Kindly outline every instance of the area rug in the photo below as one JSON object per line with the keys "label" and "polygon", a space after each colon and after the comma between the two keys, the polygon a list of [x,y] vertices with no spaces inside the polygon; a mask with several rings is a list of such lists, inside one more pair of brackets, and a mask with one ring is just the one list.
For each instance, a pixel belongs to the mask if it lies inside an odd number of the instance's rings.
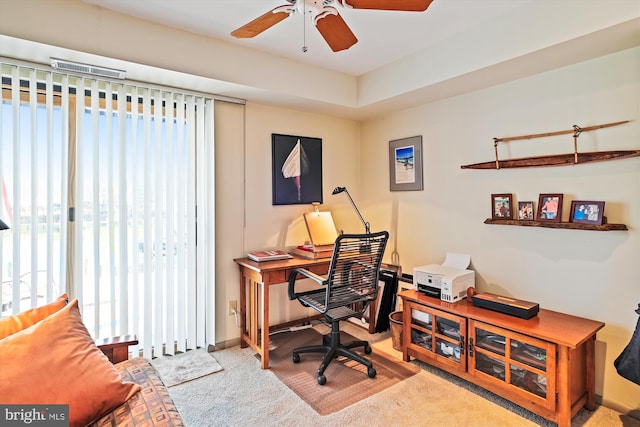
{"label": "area rug", "polygon": [[223,368],[212,355],[203,349],[189,351],[171,356],[163,356],[152,360],[151,363],[157,370],[162,380],[167,387],[172,387],[222,370]]}
{"label": "area rug", "polygon": [[[324,355],[309,353],[301,354],[301,361],[297,364],[292,362],[292,350],[297,347],[320,344],[323,336],[314,329],[305,329],[293,332],[271,336],[270,369],[275,375],[320,415],[327,415],[338,411],[404,380],[419,372],[420,368],[408,363],[400,362],[377,350],[366,356],[372,363],[378,374],[373,379],[368,377],[366,367],[356,362],[341,357],[331,362],[325,373],[327,384],[320,386],[317,381],[317,370]],[[348,342],[356,339],[344,332],[340,334],[342,342]]]}

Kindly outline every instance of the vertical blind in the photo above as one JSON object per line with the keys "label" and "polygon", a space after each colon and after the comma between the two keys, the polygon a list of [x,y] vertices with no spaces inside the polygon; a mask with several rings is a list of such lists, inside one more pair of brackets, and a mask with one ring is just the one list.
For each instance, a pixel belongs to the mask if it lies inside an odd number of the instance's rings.
{"label": "vertical blind", "polygon": [[0,116],[0,175],[3,192],[0,216],[12,229],[0,233],[0,269],[2,316],[8,315],[51,301],[64,292],[79,300],[84,322],[94,338],[136,333],[145,357],[203,346],[207,342],[215,343],[214,328],[215,314],[204,309],[213,306],[215,257],[214,212],[214,99],[205,95],[70,75],[2,63],[2,108]]}

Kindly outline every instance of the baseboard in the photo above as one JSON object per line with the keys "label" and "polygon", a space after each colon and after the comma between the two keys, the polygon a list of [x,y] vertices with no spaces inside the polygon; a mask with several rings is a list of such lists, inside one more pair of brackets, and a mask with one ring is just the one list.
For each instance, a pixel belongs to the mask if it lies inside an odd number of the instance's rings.
{"label": "baseboard", "polygon": [[214,345],[209,344],[207,348],[207,352],[211,352],[240,345],[241,342],[239,336],[238,338],[234,338],[232,339],[219,342]]}
{"label": "baseboard", "polygon": [[613,402],[607,399],[603,399],[602,396],[596,395],[596,402],[604,406],[620,413],[636,419],[640,420],[640,409],[630,408],[615,402]]}

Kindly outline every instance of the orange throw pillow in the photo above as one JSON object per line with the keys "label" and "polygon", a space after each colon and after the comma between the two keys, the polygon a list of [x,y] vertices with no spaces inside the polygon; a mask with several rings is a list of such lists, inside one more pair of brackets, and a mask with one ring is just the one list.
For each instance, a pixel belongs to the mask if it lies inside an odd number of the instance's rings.
{"label": "orange throw pillow", "polygon": [[96,346],[82,321],[78,306],[78,301],[74,299],[70,304],[31,327],[0,340],[0,396],[3,404],[69,404],[69,426],[84,426],[118,407],[140,390],[140,386],[131,382],[124,382],[116,369]]}
{"label": "orange throw pillow", "polygon": [[27,328],[32,325],[44,319],[64,307],[68,302],[68,297],[66,293],[51,303],[38,307],[21,312],[21,313],[0,319],[0,339],[1,339]]}

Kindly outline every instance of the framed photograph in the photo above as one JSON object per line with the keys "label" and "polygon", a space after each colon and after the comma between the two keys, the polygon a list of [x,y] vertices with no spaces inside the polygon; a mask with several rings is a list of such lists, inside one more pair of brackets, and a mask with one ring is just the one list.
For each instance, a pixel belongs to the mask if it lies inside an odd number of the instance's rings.
{"label": "framed photograph", "polygon": [[512,198],[512,194],[491,194],[492,208],[492,219],[513,219]]}
{"label": "framed photograph", "polygon": [[419,191],[423,190],[422,144],[422,136],[415,136],[413,137],[389,141],[389,162],[390,184],[390,191]]}
{"label": "framed photograph", "polygon": [[322,139],[316,138],[276,134],[272,134],[272,205],[310,204],[314,202],[323,203],[322,178]]}
{"label": "framed photograph", "polygon": [[530,220],[534,220],[534,205],[533,201],[518,201],[518,210],[517,219],[525,221]]}
{"label": "framed photograph", "polygon": [[571,204],[571,213],[569,218],[569,222],[597,225],[602,225],[603,223],[604,201],[578,201],[574,200]]}
{"label": "framed photograph", "polygon": [[539,196],[537,218],[538,221],[555,222],[561,222],[562,212],[563,194],[540,194]]}

